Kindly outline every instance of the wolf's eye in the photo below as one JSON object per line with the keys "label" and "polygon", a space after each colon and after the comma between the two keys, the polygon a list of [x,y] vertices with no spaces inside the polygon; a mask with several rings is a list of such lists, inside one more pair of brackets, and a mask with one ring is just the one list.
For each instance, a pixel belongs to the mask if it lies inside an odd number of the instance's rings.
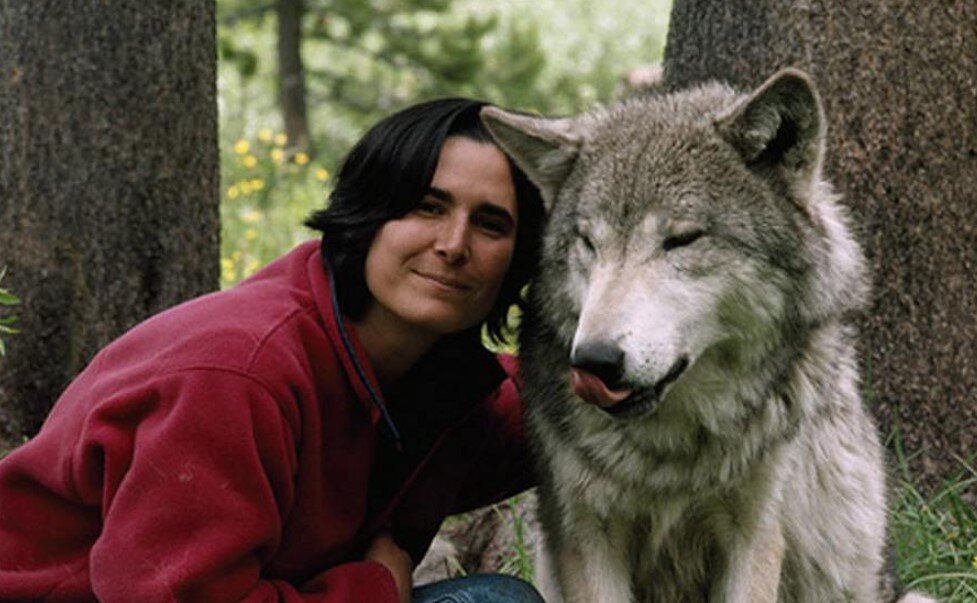
{"label": "wolf's eye", "polygon": [[581,245],[586,252],[592,255],[596,255],[596,249],[593,243],[588,236],[582,233],[578,233],[578,240]]}
{"label": "wolf's eye", "polygon": [[666,252],[673,249],[689,245],[700,238],[706,233],[702,230],[692,230],[666,237],[663,244],[664,249]]}

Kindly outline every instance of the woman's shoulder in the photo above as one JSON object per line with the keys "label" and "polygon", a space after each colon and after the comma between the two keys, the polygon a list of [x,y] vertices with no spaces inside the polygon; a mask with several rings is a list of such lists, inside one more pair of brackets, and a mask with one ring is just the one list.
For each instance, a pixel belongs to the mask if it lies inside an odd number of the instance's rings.
{"label": "woman's shoulder", "polygon": [[249,371],[263,355],[301,355],[304,347],[326,339],[321,317],[305,272],[310,249],[299,248],[270,265],[250,279],[232,288],[202,296],[170,308],[142,322],[104,348],[96,358],[103,364],[119,366],[145,362],[157,373],[195,367],[210,367]]}

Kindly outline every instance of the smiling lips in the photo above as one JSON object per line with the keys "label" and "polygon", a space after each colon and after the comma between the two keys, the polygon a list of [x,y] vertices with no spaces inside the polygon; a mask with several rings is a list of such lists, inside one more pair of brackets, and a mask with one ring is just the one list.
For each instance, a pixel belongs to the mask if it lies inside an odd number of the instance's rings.
{"label": "smiling lips", "polygon": [[457,291],[467,291],[473,287],[464,282],[451,277],[444,276],[416,270],[413,270],[414,274],[442,288]]}

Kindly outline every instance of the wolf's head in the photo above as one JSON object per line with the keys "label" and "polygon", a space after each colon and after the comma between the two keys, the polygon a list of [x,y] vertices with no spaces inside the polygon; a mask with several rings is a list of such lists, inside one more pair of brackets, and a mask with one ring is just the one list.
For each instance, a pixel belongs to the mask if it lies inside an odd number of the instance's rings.
{"label": "wolf's head", "polygon": [[676,94],[628,101],[612,108],[574,118],[539,118],[486,107],[481,114],[490,131],[540,189],[549,215],[540,274],[533,289],[533,310],[566,351],[576,395],[618,416],[639,416],[670,398],[711,399],[748,373],[755,380],[759,372],[771,378],[795,356],[813,327],[861,305],[866,295],[862,255],[844,225],[844,215],[821,174],[826,124],[819,97],[806,74],[786,69],[746,96],[716,83]]}

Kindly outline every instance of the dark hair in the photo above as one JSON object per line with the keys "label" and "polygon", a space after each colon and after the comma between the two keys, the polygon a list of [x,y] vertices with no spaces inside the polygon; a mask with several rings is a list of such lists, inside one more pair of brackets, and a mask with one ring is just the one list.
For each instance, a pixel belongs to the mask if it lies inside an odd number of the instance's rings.
{"label": "dark hair", "polygon": [[[479,112],[487,103],[468,99],[448,98],[421,103],[402,110],[380,121],[361,138],[344,159],[326,209],[314,213],[304,224],[322,233],[322,254],[324,266],[333,271],[341,307],[345,315],[355,320],[363,314],[371,299],[364,275],[366,255],[375,235],[386,222],[403,217],[417,205],[429,188],[444,141],[450,136],[460,136],[480,142],[495,144],[479,118]],[[507,157],[515,191],[519,216],[513,259],[496,301],[485,320],[489,335],[496,343],[503,340],[510,305],[521,305],[520,291],[528,282],[538,258],[539,234],[543,219],[542,203],[537,190],[518,167]]]}

